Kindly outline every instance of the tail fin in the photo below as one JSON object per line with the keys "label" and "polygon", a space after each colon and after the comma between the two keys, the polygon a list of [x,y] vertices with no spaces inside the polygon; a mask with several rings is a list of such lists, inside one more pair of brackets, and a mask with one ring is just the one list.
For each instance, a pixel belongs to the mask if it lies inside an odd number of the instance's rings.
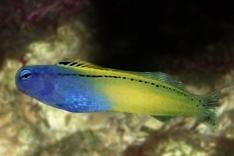
{"label": "tail fin", "polygon": [[199,115],[199,120],[203,121],[204,122],[213,127],[215,127],[217,125],[218,121],[217,114],[217,110],[216,110],[218,105],[220,96],[220,92],[219,91],[215,91],[207,95],[199,97],[202,99],[202,104],[203,108],[200,114]]}

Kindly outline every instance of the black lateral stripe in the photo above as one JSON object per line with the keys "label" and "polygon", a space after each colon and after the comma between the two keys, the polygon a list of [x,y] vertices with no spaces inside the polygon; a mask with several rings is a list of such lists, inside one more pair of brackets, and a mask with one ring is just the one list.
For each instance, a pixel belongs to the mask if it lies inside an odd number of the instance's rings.
{"label": "black lateral stripe", "polygon": [[80,77],[85,77],[87,75],[79,74]]}
{"label": "black lateral stripe", "polygon": [[67,73],[58,73],[58,75],[67,76],[77,76],[81,77],[94,78],[107,78],[122,79],[134,81],[136,81],[140,83],[143,83],[155,86],[155,87],[159,88],[163,87],[161,88],[166,89],[170,91],[176,92],[184,96],[188,96],[187,94],[180,91],[174,88],[172,89],[173,88],[169,88],[165,86],[157,84],[153,82],[145,81],[138,79],[136,79],[128,77],[123,76],[107,75],[87,75],[83,74]]}
{"label": "black lateral stripe", "polygon": [[58,75],[63,76],[80,76],[78,74],[68,73],[58,73]]}

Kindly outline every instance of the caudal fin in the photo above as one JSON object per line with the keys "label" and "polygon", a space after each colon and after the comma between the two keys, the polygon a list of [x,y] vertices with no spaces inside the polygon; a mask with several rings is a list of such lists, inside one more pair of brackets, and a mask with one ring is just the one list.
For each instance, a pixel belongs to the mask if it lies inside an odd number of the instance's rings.
{"label": "caudal fin", "polygon": [[219,91],[215,91],[209,94],[204,96],[200,96],[200,97],[202,101],[202,103],[203,109],[202,109],[200,114],[199,115],[199,120],[200,120],[204,122],[213,127],[215,127],[216,126],[218,122],[217,113],[217,107],[219,103],[220,93]]}

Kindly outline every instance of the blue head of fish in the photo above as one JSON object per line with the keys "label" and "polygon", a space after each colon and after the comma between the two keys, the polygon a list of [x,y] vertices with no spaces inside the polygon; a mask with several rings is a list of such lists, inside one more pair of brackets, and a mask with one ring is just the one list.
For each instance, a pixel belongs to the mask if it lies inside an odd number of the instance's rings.
{"label": "blue head of fish", "polygon": [[83,78],[78,75],[80,74],[75,71],[53,65],[39,65],[37,66],[26,66],[21,68],[18,72],[16,76],[16,84],[18,89],[24,93],[42,102],[54,107],[73,112],[88,112],[105,111],[109,109],[109,105],[106,105],[107,101],[100,95],[98,95],[91,81]]}

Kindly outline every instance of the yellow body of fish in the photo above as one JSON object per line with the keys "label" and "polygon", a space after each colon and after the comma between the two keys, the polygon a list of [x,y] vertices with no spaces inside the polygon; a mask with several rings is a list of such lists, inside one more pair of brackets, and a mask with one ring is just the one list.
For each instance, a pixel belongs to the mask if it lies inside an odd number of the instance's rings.
{"label": "yellow body of fish", "polygon": [[206,96],[202,96],[194,95],[185,90],[181,83],[173,79],[168,75],[163,73],[157,72],[138,72],[124,71],[107,68],[98,67],[92,64],[86,63],[81,63],[83,64],[78,66],[72,62],[65,65],[59,63],[58,66],[64,66],[71,69],[76,71],[84,78],[89,79],[94,86],[97,93],[103,95],[103,97],[108,99],[111,111],[115,111],[147,114],[157,116],[165,116],[169,117],[180,116],[194,116],[201,120],[209,123],[215,126],[216,122],[215,108],[217,105],[219,97],[219,92],[213,92]]}
{"label": "yellow body of fish", "polygon": [[192,116],[197,117],[199,120],[204,121],[212,125],[216,125],[216,118],[215,109],[218,103],[219,97],[219,92],[214,92],[208,95],[200,96],[194,95],[190,93],[183,87],[181,83],[175,80],[166,74],[158,72],[134,72],[105,68],[81,61],[64,61],[54,65],[45,65],[23,66],[18,72],[16,76],[16,83],[19,90],[51,106],[72,112],[95,112],[114,111],[134,113],[139,113],[151,115],[159,117]]}

